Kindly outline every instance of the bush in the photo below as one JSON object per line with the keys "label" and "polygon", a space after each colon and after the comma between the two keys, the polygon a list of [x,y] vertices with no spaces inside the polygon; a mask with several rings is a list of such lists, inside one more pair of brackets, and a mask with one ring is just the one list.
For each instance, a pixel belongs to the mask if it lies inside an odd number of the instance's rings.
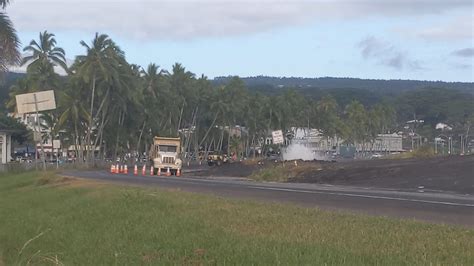
{"label": "bush", "polygon": [[284,182],[288,181],[289,178],[291,178],[290,173],[287,168],[286,168],[282,165],[277,165],[277,166],[260,169],[259,171],[255,172],[251,175],[248,177],[257,181],[269,181],[280,182]]}
{"label": "bush", "polygon": [[414,158],[428,158],[433,157],[436,155],[433,148],[427,145],[425,145],[413,151],[412,154]]}

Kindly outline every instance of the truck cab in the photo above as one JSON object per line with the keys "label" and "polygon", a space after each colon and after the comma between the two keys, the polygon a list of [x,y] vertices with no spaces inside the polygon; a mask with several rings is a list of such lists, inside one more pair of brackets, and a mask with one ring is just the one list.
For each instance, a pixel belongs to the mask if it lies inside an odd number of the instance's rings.
{"label": "truck cab", "polygon": [[181,142],[180,138],[160,137],[154,137],[152,147],[150,153],[150,158],[151,158],[154,170],[154,173],[157,173],[159,168],[163,172],[167,172],[168,168],[172,174],[176,174],[179,168],[180,172],[182,165],[182,160],[180,159],[181,149]]}

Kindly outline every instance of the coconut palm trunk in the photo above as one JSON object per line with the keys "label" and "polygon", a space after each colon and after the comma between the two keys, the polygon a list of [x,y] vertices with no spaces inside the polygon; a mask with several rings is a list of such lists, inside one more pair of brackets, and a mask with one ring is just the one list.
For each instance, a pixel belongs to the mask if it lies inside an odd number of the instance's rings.
{"label": "coconut palm trunk", "polygon": [[91,135],[93,120],[93,110],[95,97],[96,81],[96,75],[94,74],[92,78],[92,82],[91,89],[92,89],[91,96],[91,100],[90,113],[88,129],[86,139],[86,149],[87,147],[86,156],[86,163],[87,167],[91,161],[90,148],[91,150]]}
{"label": "coconut palm trunk", "polygon": [[136,148],[139,155],[138,159],[139,158],[141,157],[140,146],[143,133],[145,128],[146,123],[146,119],[143,123],[143,125],[140,131],[139,137],[138,139]]}

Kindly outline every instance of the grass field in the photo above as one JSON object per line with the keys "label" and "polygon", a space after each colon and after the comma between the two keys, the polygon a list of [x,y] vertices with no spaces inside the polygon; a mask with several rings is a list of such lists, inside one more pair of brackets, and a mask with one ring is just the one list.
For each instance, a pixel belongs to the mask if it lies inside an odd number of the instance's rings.
{"label": "grass field", "polygon": [[56,264],[75,265],[140,265],[144,264],[213,265],[342,265],[474,265],[474,230],[455,227],[383,218],[323,211],[286,205],[227,199],[178,191],[163,190],[155,188],[127,187],[59,177],[51,173],[42,174],[29,173],[0,176],[0,265],[52,265]]}

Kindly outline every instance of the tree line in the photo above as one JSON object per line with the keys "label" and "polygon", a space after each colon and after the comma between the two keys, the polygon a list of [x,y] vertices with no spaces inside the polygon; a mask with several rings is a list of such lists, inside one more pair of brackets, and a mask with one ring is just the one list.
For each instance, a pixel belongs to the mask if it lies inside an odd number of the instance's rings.
{"label": "tree line", "polygon": [[[463,94],[447,98],[449,104],[444,106],[457,110],[448,113],[433,107],[442,92],[435,94],[435,98],[426,97],[426,94],[401,96],[396,99],[382,99],[368,103],[362,101],[370,95],[355,97],[346,92],[321,94],[317,97],[309,97],[307,92],[296,89],[285,89],[277,93],[263,93],[258,90],[250,90],[240,78],[232,77],[214,84],[204,75],[197,76],[178,63],[174,64],[170,70],[162,69],[154,62],[145,67],[130,63],[126,59],[124,51],[106,34],[95,34],[90,41],[79,41],[84,53],[76,57],[70,67],[66,63],[66,52],[58,45],[54,34],[45,31],[40,33],[38,40],[33,40],[22,49],[29,55],[21,60],[18,49],[20,44],[10,20],[4,12],[0,12],[0,33],[4,44],[0,46],[0,71],[4,72],[8,66],[16,64],[27,65],[27,73],[9,88],[9,97],[6,106],[10,112],[15,112],[15,95],[46,90],[55,90],[58,109],[42,114],[43,123],[50,133],[45,137],[61,140],[64,147],[74,146],[80,161],[93,162],[97,155],[101,158],[122,156],[128,152],[146,153],[154,135],[165,136],[180,136],[183,141],[184,151],[213,150],[240,153],[248,157],[252,147],[259,145],[271,130],[280,129],[285,132],[294,127],[318,128],[328,139],[336,135],[346,140],[347,144],[373,142],[378,134],[398,130],[404,119],[425,113],[434,118],[431,122],[442,119],[455,123],[468,132],[472,121],[473,108],[469,98]],[[59,76],[53,68],[62,68],[67,75]],[[4,9],[9,0],[0,0],[0,8]],[[233,134],[237,128],[240,132],[240,138]],[[99,154],[91,152],[98,147]]]}
{"label": "tree line", "polygon": [[[78,156],[85,156],[84,161],[92,161],[96,155],[90,151],[99,147],[101,157],[117,157],[129,152],[143,153],[151,143],[153,136],[181,136],[186,153],[201,150],[238,151],[248,157],[252,147],[257,146],[268,134],[270,130],[280,129],[286,131],[293,127],[319,128],[328,138],[338,134],[351,142],[374,140],[377,134],[390,131],[394,127],[395,111],[390,105],[378,104],[369,109],[355,100],[342,108],[330,94],[318,100],[307,98],[293,90],[287,90],[282,94],[270,96],[248,90],[240,78],[234,77],[225,84],[215,86],[203,75],[197,76],[177,62],[169,72],[152,62],[146,68],[127,62],[124,51],[106,34],[96,34],[89,43],[81,40],[80,44],[84,49],[84,54],[77,56],[70,67],[66,66],[65,51],[57,45],[55,35],[46,31],[39,34],[39,40],[32,40],[23,50],[29,54],[21,63],[27,66],[27,75],[17,81],[10,89],[10,97],[6,107],[15,112],[15,95],[46,90],[54,90],[57,98],[57,109],[43,114],[43,122],[51,133],[50,138],[61,139],[63,145],[76,147]],[[68,75],[61,77],[53,70],[60,66]],[[240,138],[230,133],[240,127]]]}

